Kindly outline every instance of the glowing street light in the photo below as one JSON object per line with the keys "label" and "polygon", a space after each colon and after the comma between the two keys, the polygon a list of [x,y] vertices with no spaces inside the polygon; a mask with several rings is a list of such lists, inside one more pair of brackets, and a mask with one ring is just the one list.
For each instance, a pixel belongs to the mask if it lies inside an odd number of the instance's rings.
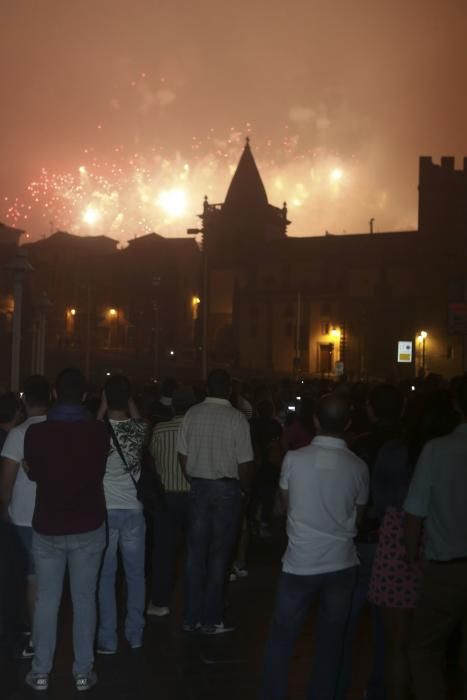
{"label": "glowing street light", "polygon": [[198,319],[199,311],[199,306],[201,302],[201,299],[197,296],[193,296],[192,299],[192,316],[195,321]]}
{"label": "glowing street light", "polygon": [[337,328],[332,328],[330,332],[331,336],[332,336],[337,339],[340,338],[340,330]]}
{"label": "glowing street light", "polygon": [[116,308],[110,308],[108,312],[110,318],[116,318],[118,313]]}
{"label": "glowing street light", "polygon": [[72,316],[76,316],[77,311],[76,308],[71,308],[67,310],[67,315]]}
{"label": "glowing street light", "polygon": [[421,370],[423,377],[425,373],[426,359],[426,340],[429,334],[425,331],[423,329],[417,337],[417,339],[421,345],[422,358],[421,359]]}

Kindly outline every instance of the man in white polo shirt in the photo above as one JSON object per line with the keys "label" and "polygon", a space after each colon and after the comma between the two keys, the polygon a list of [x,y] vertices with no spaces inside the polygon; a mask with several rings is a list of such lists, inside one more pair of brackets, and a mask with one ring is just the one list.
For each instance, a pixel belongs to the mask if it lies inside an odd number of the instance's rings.
{"label": "man in white polo shirt", "polygon": [[[50,394],[49,384],[44,376],[34,375],[25,381],[23,398],[27,419],[22,423],[9,431],[1,453],[1,468],[0,495],[2,508],[16,528],[17,533],[23,547],[27,562],[28,582],[27,591],[29,621],[32,625],[36,590],[35,585],[35,572],[32,551],[32,519],[34,511],[36,494],[36,484],[29,479],[23,467],[24,453],[24,441],[26,433],[30,425],[46,420],[46,415]],[[20,652],[21,658],[30,658],[35,653],[29,638],[25,644]]]}
{"label": "man in white polo shirt", "polygon": [[187,543],[184,630],[190,632],[200,629],[203,634],[220,634],[233,630],[223,623],[223,600],[227,568],[237,532],[240,514],[242,489],[248,488],[253,454],[249,425],[244,415],[230,404],[231,380],[229,375],[224,369],[212,370],[208,377],[208,399],[192,408],[185,415],[178,437],[177,447],[182,467],[190,481]]}
{"label": "man in white polo shirt", "polygon": [[308,700],[335,700],[342,658],[344,637],[355,583],[358,561],[354,540],[357,530],[357,520],[362,515],[368,499],[369,479],[367,465],[347,448],[343,435],[350,419],[350,406],[343,397],[332,394],[323,397],[319,402],[315,421],[318,435],[309,446],[287,453],[284,459],[280,481],[281,496],[287,511],[288,546],[285,554],[277,592],[270,636],[266,648],[261,687],[261,700],[283,700],[287,693],[288,668],[295,640],[308,613],[311,601],[319,594],[319,610],[316,633],[315,655]]}

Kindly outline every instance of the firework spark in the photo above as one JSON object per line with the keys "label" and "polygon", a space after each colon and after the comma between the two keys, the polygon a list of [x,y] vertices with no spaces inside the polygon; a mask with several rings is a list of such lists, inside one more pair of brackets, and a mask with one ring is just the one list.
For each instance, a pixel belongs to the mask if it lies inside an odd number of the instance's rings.
{"label": "firework spark", "polygon": [[[5,199],[5,217],[10,224],[26,228],[30,226],[43,233],[48,224],[51,230],[60,229],[83,235],[107,234],[123,242],[131,237],[154,231],[168,236],[183,235],[199,212],[205,195],[213,202],[222,202],[241,153],[243,136],[252,132],[251,125],[247,124],[242,130],[232,127],[228,136],[217,137],[213,128],[206,137],[193,136],[189,153],[168,155],[162,146],[154,146],[144,153],[127,149],[122,144],[114,146],[110,157],[103,157],[96,149],[84,148],[81,161],[70,172],[52,172],[44,167],[37,178],[27,186],[24,195]],[[362,177],[363,167],[356,156],[346,157],[320,148],[301,150],[300,139],[285,128],[283,139],[277,143],[270,139],[253,143],[255,154],[271,203],[280,206],[286,200],[294,225],[294,233],[310,235],[332,228],[334,222],[348,221],[349,199],[358,195],[373,216],[386,200],[382,192],[367,192]],[[348,224],[359,230],[354,218]]]}

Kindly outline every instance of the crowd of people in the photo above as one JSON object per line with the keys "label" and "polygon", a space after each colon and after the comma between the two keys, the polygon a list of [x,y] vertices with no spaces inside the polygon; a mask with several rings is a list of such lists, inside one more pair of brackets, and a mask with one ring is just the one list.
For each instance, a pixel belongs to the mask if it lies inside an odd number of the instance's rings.
{"label": "crowd of people", "polygon": [[87,397],[85,378],[79,369],[67,368],[58,375],[52,393],[46,378],[36,374],[25,381],[21,397],[0,393],[0,553],[0,639],[2,664],[14,648],[16,657],[32,660],[25,682],[36,691],[47,690],[54,661],[58,614],[67,569],[73,608],[73,675],[78,692],[95,686],[94,654],[115,655],[119,648],[116,578],[120,554],[126,585],[124,637],[133,653],[143,647],[146,617],[171,615],[177,561],[184,555],[182,631],[187,634],[225,635],[235,628],[224,615],[226,583],[249,575],[249,536],[271,537],[286,519],[287,538],[258,692],[261,700],[285,700],[294,645],[315,598],[319,601],[308,700],[346,700],[352,684],[352,651],[364,607],[370,605],[373,658],[365,696],[369,700],[443,700],[446,696],[445,666],[448,657],[467,656],[455,637],[467,624],[467,375],[448,382],[433,374],[413,385],[334,383],[328,380],[286,381],[277,386],[258,381],[245,386],[221,368],[210,372],[206,386],[182,384],[169,377],[158,387],[135,393],[127,376],[109,376],[99,397]]}

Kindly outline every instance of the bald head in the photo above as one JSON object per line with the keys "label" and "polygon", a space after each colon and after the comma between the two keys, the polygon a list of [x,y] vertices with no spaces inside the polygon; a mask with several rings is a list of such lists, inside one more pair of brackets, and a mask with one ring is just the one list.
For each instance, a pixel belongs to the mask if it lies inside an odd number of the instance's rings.
{"label": "bald head", "polygon": [[334,393],[323,396],[319,401],[316,412],[316,419],[319,425],[320,432],[332,435],[339,435],[343,433],[348,425],[351,415],[350,403],[344,396]]}

